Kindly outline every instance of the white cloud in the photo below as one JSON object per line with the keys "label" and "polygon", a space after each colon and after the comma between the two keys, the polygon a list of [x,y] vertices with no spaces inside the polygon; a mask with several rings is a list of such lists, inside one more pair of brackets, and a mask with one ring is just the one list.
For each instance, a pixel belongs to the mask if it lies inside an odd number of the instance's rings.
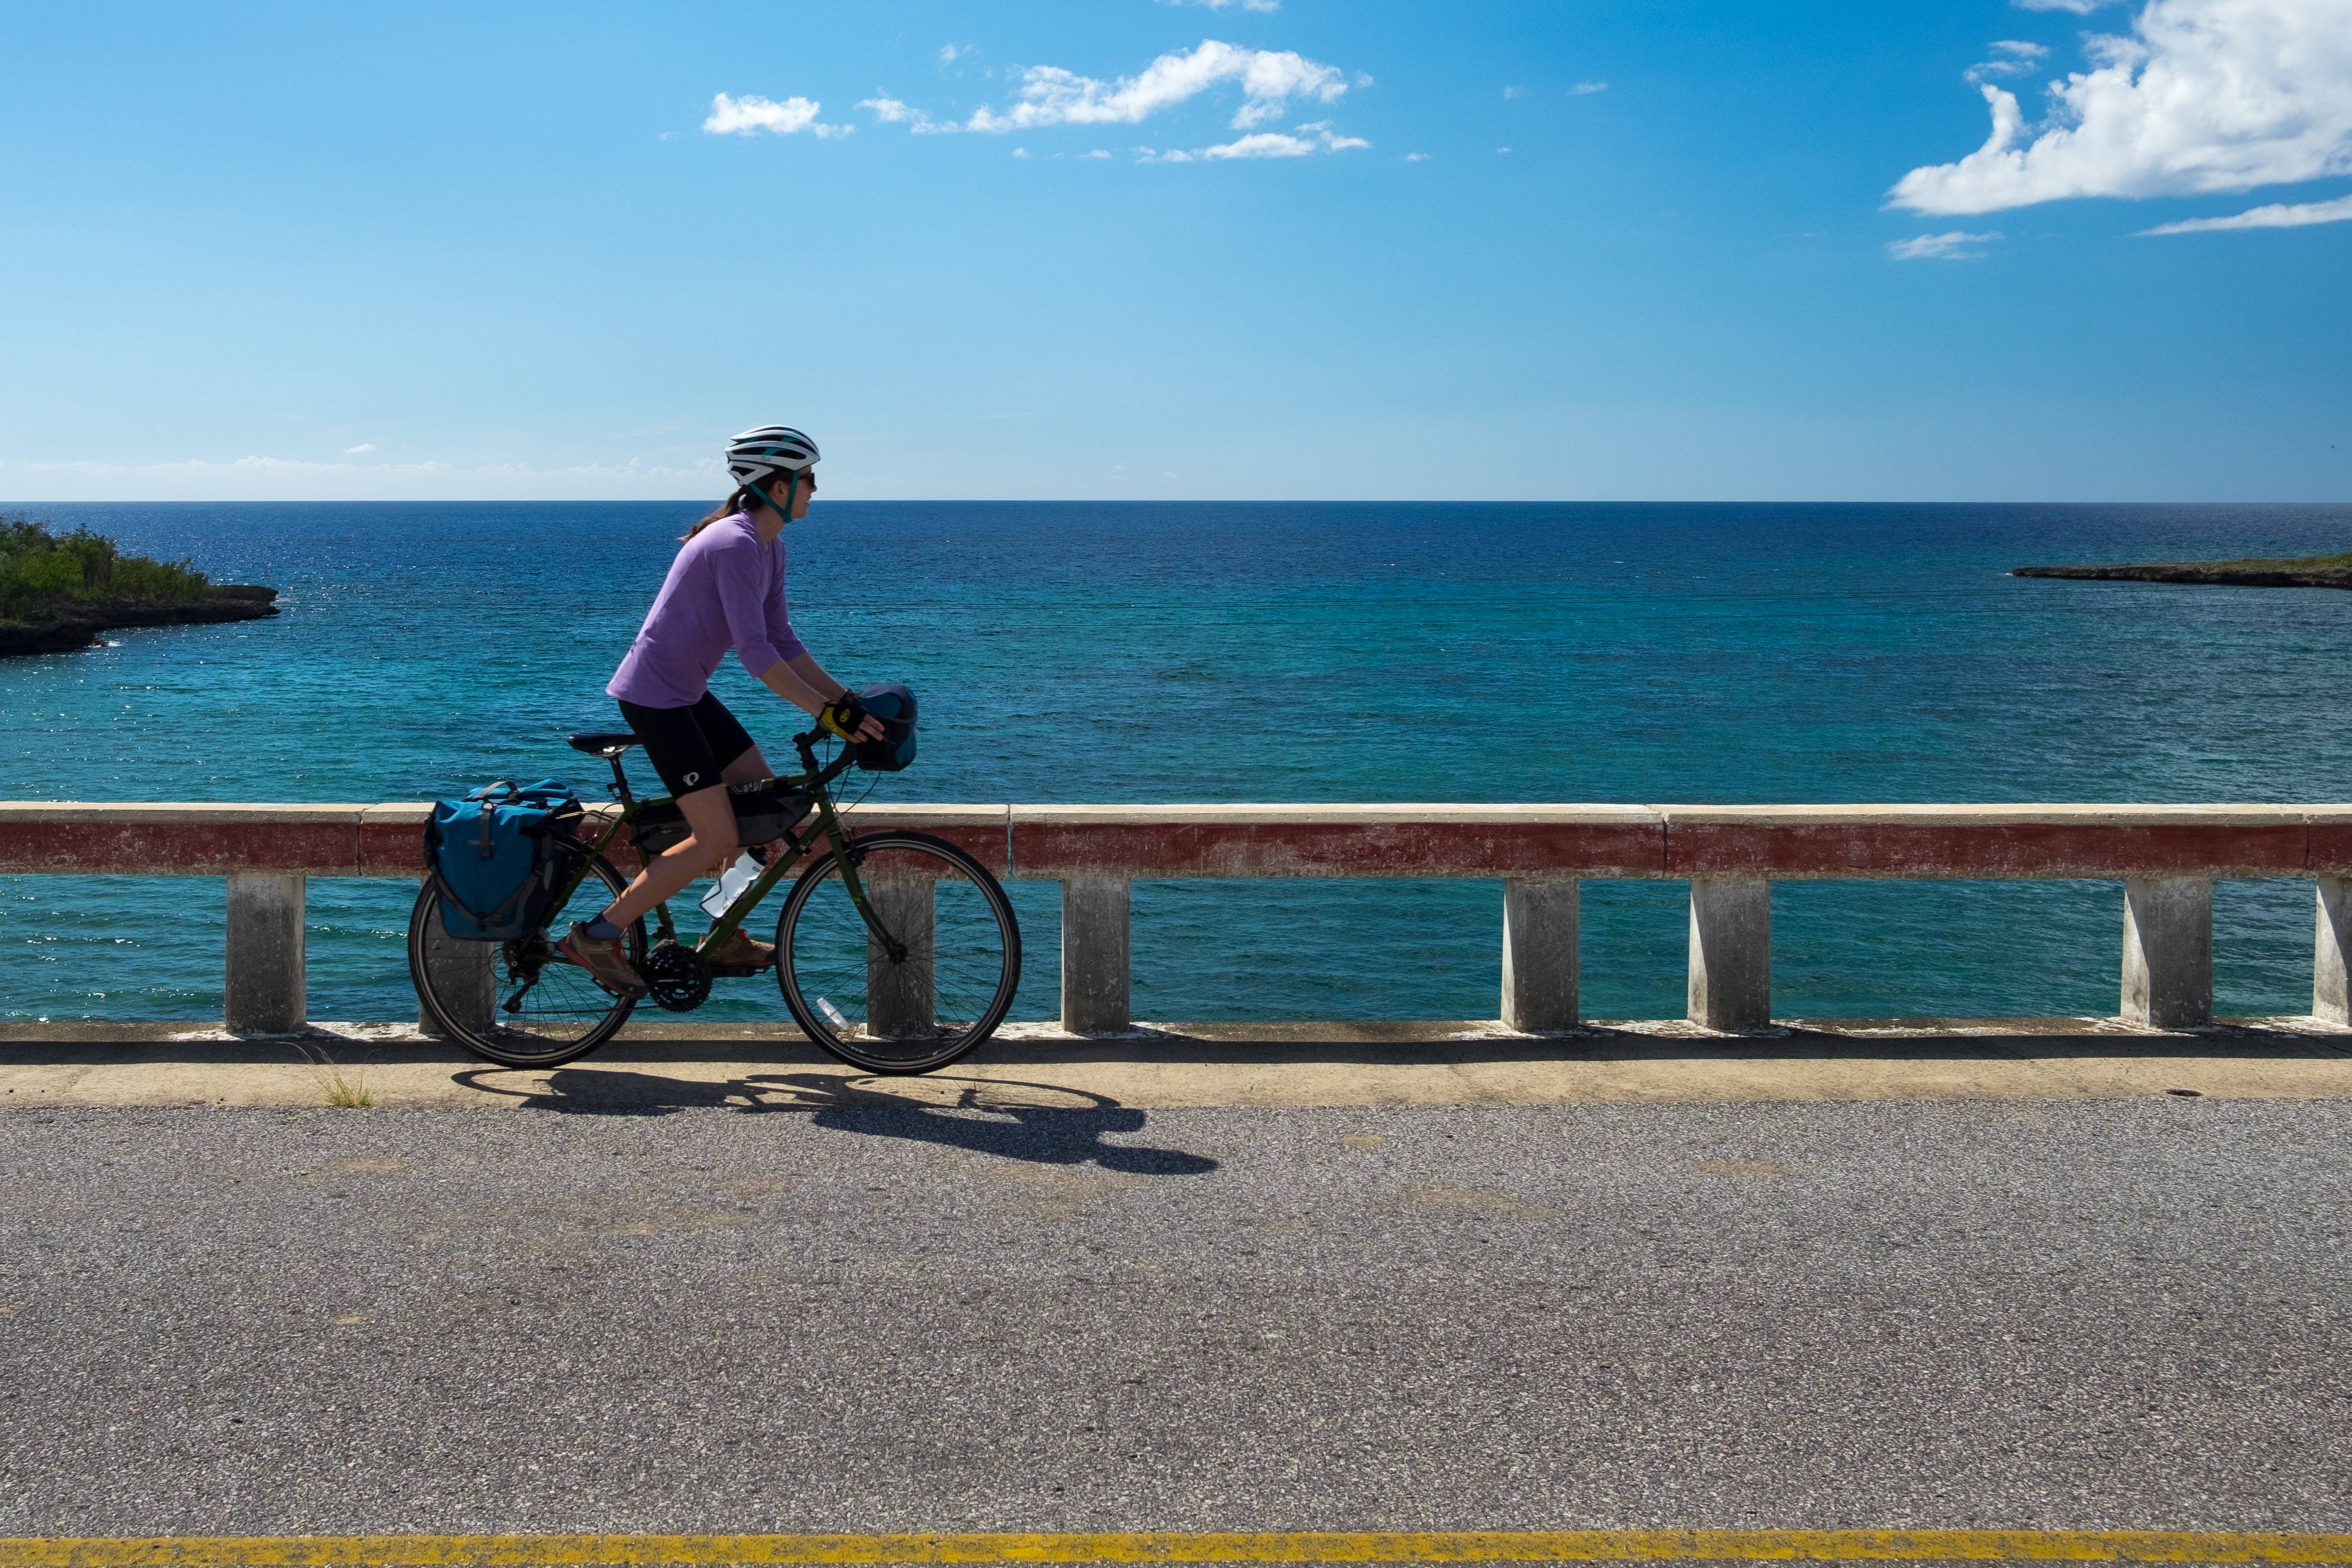
{"label": "white cloud", "polygon": [[1966,80],[1979,85],[1989,79],[2019,76],[2031,71],[2050,54],[2046,46],[2020,40],[1996,40],[1990,46],[1997,57],[1972,66],[1963,74]]}
{"label": "white cloud", "polygon": [[1246,12],[1271,13],[1280,10],[1280,0],[1162,0],[1163,4],[1177,5],[1192,4],[1213,10],[1220,10],[1235,5]]}
{"label": "white cloud", "polygon": [[856,107],[868,110],[881,123],[904,123],[913,134],[934,134],[956,132],[963,129],[954,121],[935,121],[924,111],[894,98],[878,96],[859,101]]}
{"label": "white cloud", "polygon": [[2328,201],[2293,204],[2273,204],[2229,216],[2187,220],[2167,224],[2139,232],[2147,236],[2263,228],[2295,227],[2352,220],[2352,194]]}
{"label": "white cloud", "polygon": [[343,455],[354,455],[371,454],[378,450],[373,443],[364,442],[358,444],[342,449]]}
{"label": "white cloud", "polygon": [[1349,89],[1343,73],[1292,52],[1252,49],[1206,39],[1189,54],[1171,53],[1159,57],[1137,76],[1108,83],[1055,67],[1032,67],[1024,72],[1017,103],[1003,113],[983,107],[968,122],[971,131],[998,132],[1054,124],[1135,123],[1223,83],[1239,83],[1244,100],[1230,122],[1235,130],[1248,130],[1286,112],[1291,98],[1305,98],[1328,104]]}
{"label": "white cloud", "polygon": [[708,133],[751,135],[763,130],[782,136],[806,131],[822,139],[849,134],[856,129],[846,124],[829,124],[819,122],[820,102],[798,95],[778,102],[751,94],[737,99],[722,91],[714,98],[711,112],[700,128]]}
{"label": "white cloud", "polygon": [[950,64],[962,56],[970,52],[970,46],[963,46],[950,42],[940,49],[937,57],[939,63],[944,66]]}
{"label": "white cloud", "polygon": [[1016,159],[1029,159],[1031,155],[1024,147],[1016,146],[1012,151],[1011,156]]}
{"label": "white cloud", "polygon": [[2087,39],[2093,67],[2051,85],[2048,120],[2032,128],[2013,94],[1989,83],[1979,85],[1992,119],[1985,145],[1957,162],[1913,169],[1891,189],[1888,205],[1926,213],[1975,214],[2079,196],[2140,196],[2229,192],[2352,172],[2352,0],[2150,0],[2127,35],[2094,35]]}
{"label": "white cloud", "polygon": [[1609,89],[1609,83],[1605,80],[1589,80],[1575,84],[1567,90],[1567,96],[1580,96],[1604,92]]}
{"label": "white cloud", "polygon": [[1112,155],[1108,150],[1100,149],[1094,149],[1081,155],[1085,160],[1108,160]]}
{"label": "white cloud", "polygon": [[1405,155],[1404,160],[1409,162],[1416,162],[1428,161],[1429,155],[1422,152],[1412,152]]}
{"label": "white cloud", "polygon": [[1513,152],[1514,149],[1509,146],[1499,146],[1495,149],[1496,155],[1507,155]]}
{"label": "white cloud", "polygon": [[1502,90],[1502,96],[1507,101],[1525,97],[1527,89],[1521,86],[1506,86]]}
{"label": "white cloud", "polygon": [[[1310,155],[1318,150],[1315,141],[1279,132],[1259,132],[1245,136],[1228,143],[1213,146],[1203,150],[1201,156],[1209,160],[1219,160],[1295,157]],[[1351,145],[1362,147],[1370,144],[1357,140]]]}
{"label": "white cloud", "polygon": [[2063,12],[2084,16],[2115,0],[2012,0],[2012,4],[2021,9],[2036,12]]}
{"label": "white cloud", "polygon": [[1967,247],[2000,240],[2003,236],[1998,232],[1972,233],[1952,231],[1937,235],[1926,235],[1890,243],[1886,247],[1890,256],[1896,260],[1942,259],[1958,261],[1981,258],[1985,253]]}
{"label": "white cloud", "polygon": [[1255,132],[1229,142],[1192,151],[1171,150],[1161,152],[1141,147],[1136,149],[1139,163],[1168,163],[1305,157],[1319,152],[1368,149],[1372,145],[1363,139],[1334,134],[1328,121],[1298,126],[1297,134],[1283,132]]}

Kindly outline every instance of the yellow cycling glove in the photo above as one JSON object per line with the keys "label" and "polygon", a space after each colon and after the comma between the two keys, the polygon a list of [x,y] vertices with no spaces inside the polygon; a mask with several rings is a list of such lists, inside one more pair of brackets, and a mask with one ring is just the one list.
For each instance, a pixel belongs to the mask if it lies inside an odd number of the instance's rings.
{"label": "yellow cycling glove", "polygon": [[845,692],[826,705],[816,716],[819,727],[845,741],[856,740],[858,729],[868,715],[854,693]]}

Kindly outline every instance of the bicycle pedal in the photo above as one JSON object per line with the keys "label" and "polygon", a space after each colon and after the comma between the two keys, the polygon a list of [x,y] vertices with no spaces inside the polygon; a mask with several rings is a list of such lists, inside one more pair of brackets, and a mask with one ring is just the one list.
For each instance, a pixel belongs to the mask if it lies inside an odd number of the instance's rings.
{"label": "bicycle pedal", "polygon": [[772,965],[751,966],[746,965],[714,965],[709,966],[709,973],[714,977],[749,977],[766,972]]}

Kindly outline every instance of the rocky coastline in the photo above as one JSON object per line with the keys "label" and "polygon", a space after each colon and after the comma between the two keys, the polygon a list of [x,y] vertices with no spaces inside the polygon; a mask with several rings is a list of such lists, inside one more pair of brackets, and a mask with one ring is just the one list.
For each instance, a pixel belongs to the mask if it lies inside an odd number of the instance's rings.
{"label": "rocky coastline", "polygon": [[2323,588],[2352,590],[2352,553],[2322,557],[2081,566],[2033,566],[2012,569],[2009,574],[2014,577],[2279,588]]}
{"label": "rocky coastline", "polygon": [[44,619],[0,622],[0,657],[68,652],[92,646],[107,630],[218,623],[264,619],[280,614],[275,589],[257,585],[207,584],[197,597],[183,601],[88,600],[58,602]]}

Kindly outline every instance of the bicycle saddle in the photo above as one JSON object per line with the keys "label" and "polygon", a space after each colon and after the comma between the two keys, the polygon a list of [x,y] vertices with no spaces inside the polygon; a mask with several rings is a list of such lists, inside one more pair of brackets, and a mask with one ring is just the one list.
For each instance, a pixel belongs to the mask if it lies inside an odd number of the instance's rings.
{"label": "bicycle saddle", "polygon": [[632,732],[579,732],[568,736],[568,743],[574,749],[586,754],[613,757],[628,748],[641,744],[638,737]]}

